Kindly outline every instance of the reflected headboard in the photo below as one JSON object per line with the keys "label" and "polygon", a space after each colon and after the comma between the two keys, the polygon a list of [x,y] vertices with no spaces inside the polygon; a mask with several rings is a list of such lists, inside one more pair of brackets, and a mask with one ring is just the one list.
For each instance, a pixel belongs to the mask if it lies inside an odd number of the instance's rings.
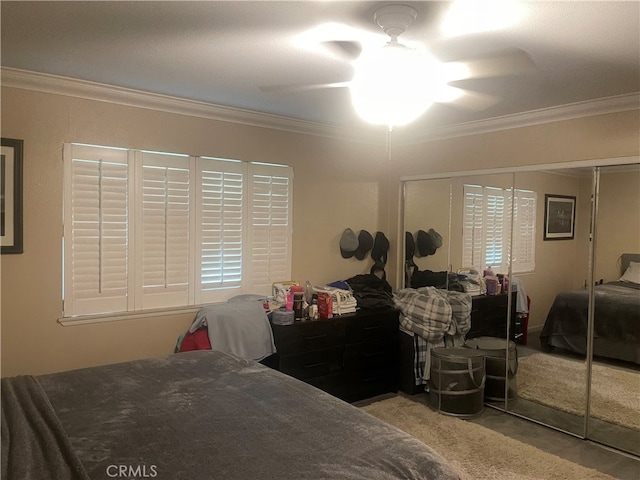
{"label": "reflected headboard", "polygon": [[630,262],[636,262],[640,263],[640,254],[636,253],[625,253],[620,256],[620,275],[623,275],[628,267]]}

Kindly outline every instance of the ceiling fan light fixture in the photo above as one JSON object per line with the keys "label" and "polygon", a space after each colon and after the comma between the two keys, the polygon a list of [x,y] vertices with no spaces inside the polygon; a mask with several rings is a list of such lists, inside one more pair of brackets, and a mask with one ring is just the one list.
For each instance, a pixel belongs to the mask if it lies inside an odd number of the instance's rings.
{"label": "ceiling fan light fixture", "polygon": [[393,39],[395,39],[409,27],[417,17],[417,10],[407,5],[392,4],[378,8],[374,13],[374,20],[383,31]]}
{"label": "ceiling fan light fixture", "polygon": [[381,49],[377,49],[364,55],[354,64],[355,74],[350,86],[352,103],[359,116],[369,123],[386,125],[391,127],[407,124],[420,116],[430,107],[434,100],[434,92],[443,85],[442,71],[438,62],[428,54],[407,47],[396,42],[390,42]]}
{"label": "ceiling fan light fixture", "polygon": [[352,102],[356,111],[361,118],[369,123],[377,125],[385,125],[389,127],[399,126],[407,124],[421,116],[433,102],[418,99],[410,92],[404,91],[398,92],[393,95],[379,95],[372,91],[352,91]]}

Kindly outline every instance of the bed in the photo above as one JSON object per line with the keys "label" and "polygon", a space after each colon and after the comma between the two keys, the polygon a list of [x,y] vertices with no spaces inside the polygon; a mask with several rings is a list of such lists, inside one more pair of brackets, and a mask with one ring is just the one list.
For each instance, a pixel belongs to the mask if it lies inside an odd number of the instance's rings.
{"label": "bed", "polygon": [[243,360],[230,354],[214,350],[181,353],[163,357],[34,377],[22,376],[2,379],[2,479],[30,480],[47,478],[64,479],[152,478],[165,479],[357,479],[459,479],[449,465],[430,448],[416,439],[352,406],[309,385],[252,361]]}
{"label": "bed", "polygon": [[[621,258],[621,275],[626,281],[613,281],[595,286],[594,334],[593,353],[597,356],[640,364],[640,254],[623,254]],[[583,355],[586,354],[588,309],[589,296],[587,290],[561,292],[557,295],[548,313],[540,338],[543,350],[550,351],[556,347]]]}

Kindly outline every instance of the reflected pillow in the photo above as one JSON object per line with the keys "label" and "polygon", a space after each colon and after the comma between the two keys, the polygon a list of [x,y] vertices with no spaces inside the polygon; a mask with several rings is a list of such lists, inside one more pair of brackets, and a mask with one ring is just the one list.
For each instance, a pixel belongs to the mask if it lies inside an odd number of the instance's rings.
{"label": "reflected pillow", "polygon": [[635,283],[640,285],[640,262],[630,262],[628,267],[623,275],[620,279],[622,281]]}

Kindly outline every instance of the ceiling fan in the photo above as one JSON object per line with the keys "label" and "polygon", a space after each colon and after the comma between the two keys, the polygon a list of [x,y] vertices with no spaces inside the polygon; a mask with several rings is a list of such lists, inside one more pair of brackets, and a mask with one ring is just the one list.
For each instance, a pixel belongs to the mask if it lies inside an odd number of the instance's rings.
{"label": "ceiling fan", "polygon": [[319,84],[262,86],[261,91],[268,93],[279,92],[283,93],[323,88],[349,88],[353,105],[357,113],[369,123],[386,125],[390,128],[408,123],[419,117],[434,103],[449,103],[468,109],[479,110],[487,108],[501,100],[497,97],[453,86],[452,83],[472,78],[492,77],[530,73],[537,70],[527,52],[517,49],[499,52],[487,57],[464,61],[444,63],[439,61],[422,46],[407,46],[399,41],[399,37],[417,19],[418,11],[409,5],[391,4],[376,9],[373,16],[375,22],[389,38],[385,45],[367,46],[358,41],[342,40],[329,40],[322,43],[350,60],[354,68],[354,75],[350,81]]}

